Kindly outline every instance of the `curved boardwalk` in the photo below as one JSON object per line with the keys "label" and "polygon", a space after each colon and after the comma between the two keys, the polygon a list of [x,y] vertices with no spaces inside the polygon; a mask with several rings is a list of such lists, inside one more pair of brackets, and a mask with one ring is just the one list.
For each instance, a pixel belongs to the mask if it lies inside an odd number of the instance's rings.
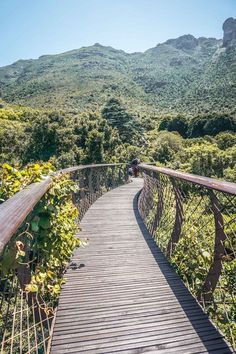
{"label": "curved boardwalk", "polygon": [[76,251],[72,261],[73,263],[66,275],[67,281],[63,288],[57,313],[51,350],[51,354],[78,353],[128,353],[132,354],[145,353],[212,353],[223,354],[232,352],[227,346],[221,336],[216,330],[169,265],[147,231],[139,216],[137,209],[137,201],[135,197],[142,186],[142,180],[136,179],[131,183],[109,192],[96,201],[86,214],[81,224],[82,230],[80,237],[88,237],[90,242],[88,247]]}

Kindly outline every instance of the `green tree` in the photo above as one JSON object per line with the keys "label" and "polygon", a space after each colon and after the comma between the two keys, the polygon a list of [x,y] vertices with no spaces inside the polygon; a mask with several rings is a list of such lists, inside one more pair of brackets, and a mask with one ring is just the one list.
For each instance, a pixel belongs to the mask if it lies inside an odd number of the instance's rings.
{"label": "green tree", "polygon": [[192,119],[189,124],[188,134],[187,134],[189,138],[201,137],[207,135],[214,136],[220,133],[221,132],[229,131],[234,132],[236,131],[236,124],[235,119],[234,117],[227,114],[212,113],[212,114],[198,116]]}
{"label": "green tree", "polygon": [[0,125],[0,163],[9,162],[7,163],[12,163],[15,165],[22,165],[22,157],[24,154],[27,146],[28,140],[28,135],[24,131],[24,126],[16,122],[11,122],[11,124],[6,124],[6,122],[1,122]]}
{"label": "green tree", "polygon": [[217,116],[213,118],[208,120],[207,121],[204,126],[204,134],[207,135],[212,135],[214,136],[219,133],[225,131],[229,131],[236,132],[236,123],[232,117],[228,116]]}
{"label": "green tree", "polygon": [[[30,137],[28,147],[25,154],[24,162],[35,161],[39,160],[42,161],[47,161],[53,157],[59,158],[58,157],[63,155],[67,155],[68,163],[73,165],[80,162],[80,154],[76,155],[77,150],[76,147],[76,134],[75,136],[73,121],[68,117],[63,114],[56,112],[51,112],[53,113],[39,115],[26,130]],[[65,163],[66,159],[64,159],[64,164],[60,167],[65,167]],[[72,160],[72,155],[74,157]],[[70,159],[69,157],[70,152]]]}
{"label": "green tree", "polygon": [[175,131],[179,133],[182,137],[187,137],[188,126],[188,122],[186,118],[180,115],[179,115],[175,117],[171,117],[167,116],[163,118],[162,119],[159,125],[159,131],[166,130],[170,131],[168,132],[173,132]]}
{"label": "green tree", "polygon": [[95,129],[93,129],[88,133],[88,137],[86,143],[86,148],[87,162],[98,163],[99,163],[103,162],[104,158],[104,133],[100,132]]}
{"label": "green tree", "polygon": [[[111,159],[117,146],[121,143],[117,131],[110,126],[106,120],[102,118],[99,114],[95,113],[87,113],[77,117],[74,127],[76,138],[76,146],[77,146],[84,151],[84,155],[83,162],[86,163],[106,161],[109,162]],[[95,151],[91,151],[94,147]]]}
{"label": "green tree", "polygon": [[122,142],[129,142],[134,145],[140,140],[143,129],[141,125],[135,117],[128,113],[118,100],[112,97],[106,104],[102,110],[102,115],[112,127],[118,130],[120,138]]}
{"label": "green tree", "polygon": [[171,117],[167,116],[163,118],[162,118],[160,123],[159,126],[159,131],[166,130],[168,130],[168,127],[170,123],[171,119]]}
{"label": "green tree", "polygon": [[207,119],[202,117],[197,117],[193,119],[189,124],[188,132],[187,133],[188,137],[193,138],[201,137],[205,135],[205,133],[204,128],[207,121]]}
{"label": "green tree", "polygon": [[177,157],[181,162],[179,169],[195,174],[212,177],[218,177],[222,178],[224,169],[226,164],[226,158],[216,144],[209,143],[209,142],[197,144],[184,148],[181,152]]}
{"label": "green tree", "polygon": [[147,140],[148,140],[147,156],[152,160],[154,161],[158,161],[161,163],[165,164],[171,161],[174,161],[175,158],[177,153],[182,150],[182,140],[183,140],[179,133],[175,132],[170,132],[164,131],[158,132],[155,130],[148,134]]}
{"label": "green tree", "polygon": [[216,135],[215,139],[217,144],[220,149],[225,150],[236,145],[236,134],[235,134],[228,132],[222,132],[217,135]]}

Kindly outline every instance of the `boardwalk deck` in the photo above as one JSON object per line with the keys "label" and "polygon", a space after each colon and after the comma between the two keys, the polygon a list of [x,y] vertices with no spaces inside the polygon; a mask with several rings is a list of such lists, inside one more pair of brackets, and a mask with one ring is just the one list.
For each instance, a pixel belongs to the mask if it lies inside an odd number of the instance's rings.
{"label": "boardwalk deck", "polygon": [[137,179],[133,182],[109,192],[95,202],[83,218],[81,237],[88,237],[90,242],[88,247],[76,251],[72,261],[78,265],[67,271],[66,277],[67,281],[63,288],[57,313],[52,343],[51,354],[78,353],[127,353],[131,354],[146,353],[210,353],[221,354],[232,353],[222,337],[212,324],[169,265],[147,231],[139,216],[137,209],[137,201],[135,196],[142,186],[142,181]]}

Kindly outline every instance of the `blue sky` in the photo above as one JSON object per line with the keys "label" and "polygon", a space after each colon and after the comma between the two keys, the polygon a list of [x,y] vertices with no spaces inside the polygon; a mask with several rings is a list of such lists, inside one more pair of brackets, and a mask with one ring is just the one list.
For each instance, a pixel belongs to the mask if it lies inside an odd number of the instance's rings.
{"label": "blue sky", "polygon": [[236,17],[236,0],[0,0],[0,33],[1,37],[0,52],[0,66],[9,64],[19,59],[35,58],[44,54],[54,54],[81,47],[91,45],[97,42],[130,52],[143,51],[167,39],[190,33],[197,37],[201,36],[222,38],[222,22],[229,17]]}

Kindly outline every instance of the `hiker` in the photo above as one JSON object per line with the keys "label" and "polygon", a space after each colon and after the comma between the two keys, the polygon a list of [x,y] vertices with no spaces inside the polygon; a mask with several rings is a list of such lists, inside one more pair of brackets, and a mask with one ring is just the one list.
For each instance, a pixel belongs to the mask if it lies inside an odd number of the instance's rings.
{"label": "hiker", "polygon": [[131,178],[133,175],[133,171],[132,167],[129,167],[128,170],[128,174]]}
{"label": "hiker", "polygon": [[138,158],[134,158],[136,159],[133,159],[131,163],[131,167],[133,172],[134,177],[138,177],[138,165],[140,164],[140,160]]}

